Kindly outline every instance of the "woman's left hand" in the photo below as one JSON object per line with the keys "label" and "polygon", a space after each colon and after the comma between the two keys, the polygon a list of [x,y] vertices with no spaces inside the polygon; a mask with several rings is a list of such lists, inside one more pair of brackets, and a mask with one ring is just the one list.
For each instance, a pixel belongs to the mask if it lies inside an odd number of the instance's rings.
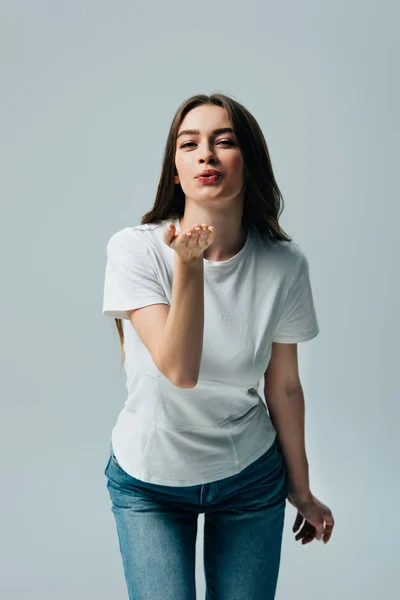
{"label": "woman's left hand", "polygon": [[302,538],[302,544],[304,545],[310,542],[315,538],[322,541],[326,544],[330,539],[335,522],[330,509],[311,494],[309,499],[305,500],[299,500],[294,493],[289,493],[288,500],[298,511],[293,527],[293,532],[296,532],[305,520],[302,528],[295,537],[296,541]]}

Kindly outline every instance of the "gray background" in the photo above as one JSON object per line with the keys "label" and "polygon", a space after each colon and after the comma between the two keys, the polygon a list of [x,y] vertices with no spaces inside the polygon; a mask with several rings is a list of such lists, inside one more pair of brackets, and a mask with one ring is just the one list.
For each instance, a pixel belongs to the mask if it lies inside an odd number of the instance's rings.
{"label": "gray background", "polygon": [[[153,204],[167,132],[175,110],[191,94],[218,91],[233,96],[254,114],[265,134],[286,206],[280,223],[308,256],[321,334],[311,342],[299,345],[300,372],[306,399],[306,441],[312,492],[332,509],[336,522],[331,542],[300,545],[291,530],[297,511],[287,504],[277,599],[323,600],[392,599],[398,597],[399,416],[398,353],[399,327],[398,209],[399,61],[398,6],[393,2],[339,1],[187,3],[78,1],[60,2],[38,0],[1,3],[1,92],[2,308],[1,347],[2,543],[0,596],[1,600],[127,599],[115,526],[103,472],[108,458],[110,432],[126,397],[114,321],[101,315],[106,241],[117,230],[137,223]],[[197,582],[200,599],[204,593],[201,514],[197,542]]]}

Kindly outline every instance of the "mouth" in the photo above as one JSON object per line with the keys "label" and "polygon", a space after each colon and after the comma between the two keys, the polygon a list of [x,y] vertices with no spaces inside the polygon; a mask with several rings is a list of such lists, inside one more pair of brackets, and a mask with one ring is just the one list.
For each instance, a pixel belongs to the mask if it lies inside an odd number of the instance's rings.
{"label": "mouth", "polygon": [[222,174],[220,170],[219,169],[211,168],[205,168],[198,172],[196,176],[197,177],[212,176],[216,175],[220,175]]}
{"label": "mouth", "polygon": [[214,174],[199,176],[196,177],[196,178],[199,182],[206,183],[213,183],[221,179],[222,175],[220,174],[215,174],[214,172]]}

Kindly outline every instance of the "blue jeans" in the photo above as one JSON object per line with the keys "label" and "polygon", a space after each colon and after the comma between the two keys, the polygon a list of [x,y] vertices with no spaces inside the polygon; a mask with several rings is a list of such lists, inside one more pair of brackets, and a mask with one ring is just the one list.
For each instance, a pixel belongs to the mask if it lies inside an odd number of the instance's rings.
{"label": "blue jeans", "polygon": [[286,501],[289,491],[286,467],[277,437],[271,447],[259,458],[239,473],[214,482],[185,487],[168,486],[144,482],[129,475],[119,465],[110,446],[110,456],[104,472],[115,518],[126,583],[130,600],[196,600],[195,571],[195,553],[198,515],[204,512],[204,569],[206,584],[205,600],[274,600],[279,570]]}

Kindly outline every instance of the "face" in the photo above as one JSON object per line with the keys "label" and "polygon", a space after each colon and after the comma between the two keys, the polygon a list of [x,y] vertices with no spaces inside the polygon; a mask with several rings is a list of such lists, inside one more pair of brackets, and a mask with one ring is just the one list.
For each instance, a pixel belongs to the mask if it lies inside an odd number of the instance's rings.
{"label": "face", "polygon": [[[214,130],[222,128],[232,128],[225,109],[219,106],[211,105],[200,105],[188,112],[180,125],[178,132],[175,155],[175,163],[178,174],[175,178],[175,182],[180,184],[186,197],[195,199],[210,198],[226,199],[244,195],[244,164],[242,154],[237,144],[235,133],[231,131],[214,133]],[[209,168],[221,171],[222,175],[213,183],[203,183],[195,177],[199,172]],[[198,133],[190,133],[180,134],[186,130],[198,130]]]}

